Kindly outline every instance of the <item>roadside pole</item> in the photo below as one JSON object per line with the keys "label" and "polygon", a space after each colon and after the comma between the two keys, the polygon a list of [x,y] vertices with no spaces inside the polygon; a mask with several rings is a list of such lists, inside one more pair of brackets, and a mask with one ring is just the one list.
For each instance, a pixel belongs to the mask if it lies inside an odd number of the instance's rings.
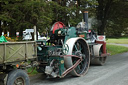
{"label": "roadside pole", "polygon": [[37,39],[37,35],[36,26],[34,26],[34,41],[38,40]]}

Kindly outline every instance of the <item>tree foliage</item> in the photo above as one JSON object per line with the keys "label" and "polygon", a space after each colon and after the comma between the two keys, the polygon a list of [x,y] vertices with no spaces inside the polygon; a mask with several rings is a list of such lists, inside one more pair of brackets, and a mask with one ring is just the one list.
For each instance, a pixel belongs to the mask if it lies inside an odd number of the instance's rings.
{"label": "tree foliage", "polygon": [[128,30],[127,32],[128,28],[127,30],[128,26],[128,15],[127,17],[128,11],[128,2],[124,1],[121,0],[121,1],[114,2],[116,3],[113,5],[112,13],[114,14],[111,14],[110,18],[107,25],[106,32],[107,36],[112,37],[113,36],[114,37],[118,37],[123,36],[120,34],[128,35]]}
{"label": "tree foliage", "polygon": [[82,20],[83,16],[82,12],[85,10],[88,10],[89,12],[89,17],[94,17],[98,20],[96,21],[94,26],[99,34],[106,34],[109,36],[120,36],[122,32],[123,33],[125,34],[127,33],[128,21],[127,12],[128,14],[128,4],[127,0],[50,0],[52,1],[48,0],[0,0],[0,34],[2,31],[7,32],[5,31],[10,31],[10,33],[13,37],[14,36],[16,31],[20,31],[20,33],[21,35],[23,30],[33,28],[33,27],[35,24],[40,32],[48,30],[46,28],[49,30],[50,30],[51,25],[57,21],[61,21],[62,22],[66,25],[70,24],[72,26],[76,26],[78,22],[79,22]]}
{"label": "tree foliage", "polygon": [[9,32],[13,34],[11,35],[15,35],[15,31],[20,31],[22,34],[22,32],[24,29],[33,28],[34,25],[37,25],[38,29],[44,30],[44,28],[49,27],[49,26],[52,22],[53,17],[53,13],[51,12],[53,12],[50,6],[52,6],[48,4],[50,3],[40,0],[9,0],[5,1],[1,1],[1,9],[2,7],[0,14],[0,21],[2,21],[3,25],[2,23],[1,27],[3,30],[4,31],[11,31]]}
{"label": "tree foliage", "polygon": [[97,30],[99,34],[104,35],[102,34],[107,34],[107,36],[121,36],[121,32],[122,33],[124,29],[128,27],[127,22],[128,24],[128,18],[126,16],[127,11],[128,7],[128,2],[125,0],[96,0],[98,1],[98,5],[96,10],[96,14],[98,22],[98,25]]}
{"label": "tree foliage", "polygon": [[38,30],[43,31],[47,30],[46,29],[46,28],[50,28],[51,25],[57,21],[60,21],[67,25],[69,24],[74,26],[79,22],[82,20],[82,13],[78,13],[81,11],[82,12],[85,7],[83,3],[87,2],[87,0],[83,0],[79,1],[80,0],[76,1],[79,3],[75,4],[77,2],[75,1],[70,1],[69,3],[69,0],[55,0],[51,1],[43,0],[1,0],[0,3],[0,8],[1,6],[0,13],[0,22],[2,22],[1,26],[0,34],[2,30],[3,31],[10,31],[10,34],[14,36],[16,31],[20,31],[20,35],[24,29],[33,28],[34,25],[36,25],[38,29]]}

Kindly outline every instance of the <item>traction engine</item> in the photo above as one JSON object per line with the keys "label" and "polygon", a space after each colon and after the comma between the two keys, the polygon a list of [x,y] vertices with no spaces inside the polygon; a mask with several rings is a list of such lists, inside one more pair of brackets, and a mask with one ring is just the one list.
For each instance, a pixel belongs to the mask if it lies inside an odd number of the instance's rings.
{"label": "traction engine", "polygon": [[37,49],[37,53],[39,65],[37,68],[37,71],[45,74],[51,77],[59,77],[61,78],[67,75],[68,74],[70,74],[74,76],[82,76],[86,74],[90,65],[90,64],[103,65],[105,62],[108,55],[106,52],[106,42],[104,41],[97,41],[97,37],[96,33],[92,30],[89,30],[88,27],[88,13],[89,12],[85,11],[84,16],[84,22],[80,22],[76,27],[67,27],[61,22],[57,22],[52,26],[50,35],[50,39],[46,41],[47,40],[42,41],[38,40],[37,42],[38,46]]}

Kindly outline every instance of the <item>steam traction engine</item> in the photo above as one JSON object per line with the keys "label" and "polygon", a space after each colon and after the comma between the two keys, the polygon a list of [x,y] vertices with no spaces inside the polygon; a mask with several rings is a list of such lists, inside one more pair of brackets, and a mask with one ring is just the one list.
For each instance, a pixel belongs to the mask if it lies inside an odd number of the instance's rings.
{"label": "steam traction engine", "polygon": [[57,22],[52,26],[51,30],[50,39],[47,41],[37,41],[38,46],[37,49],[37,53],[39,65],[37,68],[37,71],[45,74],[52,77],[63,77],[69,73],[74,76],[83,76],[88,70],[90,63],[92,64],[103,65],[105,62],[108,54],[106,52],[106,42],[102,41],[97,41],[97,37],[96,33],[92,30],[88,30],[88,13],[86,10],[84,14],[85,19],[83,20],[86,22],[82,22],[77,25],[77,27],[67,27],[61,22]]}
{"label": "steam traction engine", "polygon": [[[98,41],[96,33],[92,30],[88,30],[88,13],[89,12],[85,11],[84,16],[84,22],[80,22],[77,26],[78,27],[67,27],[61,22],[57,22],[52,26],[49,40],[37,41],[38,42],[33,41],[21,42],[12,42],[0,43],[0,53],[0,80],[0,85],[30,85],[29,78],[27,74],[24,70],[31,67],[37,67],[37,71],[45,74],[51,77],[59,77],[61,78],[65,76],[69,73],[74,76],[81,76],[85,75],[88,70],[90,63],[92,64],[103,65],[105,62],[108,54],[106,52],[106,42],[102,41]],[[36,30],[34,34],[36,41]],[[103,39],[102,35],[100,38]]]}

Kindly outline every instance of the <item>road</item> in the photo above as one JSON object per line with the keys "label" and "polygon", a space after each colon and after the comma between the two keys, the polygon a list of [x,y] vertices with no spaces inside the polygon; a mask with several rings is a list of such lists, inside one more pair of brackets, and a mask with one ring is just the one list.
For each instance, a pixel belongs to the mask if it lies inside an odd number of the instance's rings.
{"label": "road", "polygon": [[105,65],[103,66],[90,66],[90,67],[87,74],[85,76],[79,77],[66,76],[65,78],[59,79],[60,78],[56,79],[47,79],[42,77],[44,76],[41,76],[37,78],[32,78],[31,81],[31,85],[128,85],[128,52],[126,53],[121,54],[110,56],[109,56],[107,60]]}
{"label": "road", "polygon": [[111,43],[106,43],[108,44],[121,46],[128,47],[128,44],[123,44]]}

